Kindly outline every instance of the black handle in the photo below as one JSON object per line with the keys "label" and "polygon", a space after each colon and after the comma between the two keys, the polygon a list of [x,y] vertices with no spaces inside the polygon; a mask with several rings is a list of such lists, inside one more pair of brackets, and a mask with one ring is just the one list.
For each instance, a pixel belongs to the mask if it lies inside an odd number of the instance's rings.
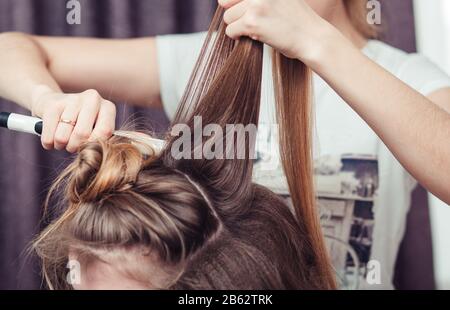
{"label": "black handle", "polygon": [[43,127],[43,123],[42,121],[37,123],[36,122],[35,129],[36,133],[39,133],[37,134],[42,135]]}
{"label": "black handle", "polygon": [[0,127],[7,128],[8,121],[9,117],[11,114],[12,113],[4,112],[0,112]]}

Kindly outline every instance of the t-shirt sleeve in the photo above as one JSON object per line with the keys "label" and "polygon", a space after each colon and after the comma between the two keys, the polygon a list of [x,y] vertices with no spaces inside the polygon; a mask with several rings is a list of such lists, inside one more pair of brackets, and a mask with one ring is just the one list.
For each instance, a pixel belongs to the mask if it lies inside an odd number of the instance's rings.
{"label": "t-shirt sleeve", "polygon": [[171,120],[174,117],[180,101],[200,53],[201,48],[207,33],[196,33],[194,34],[168,35],[156,37],[157,54],[159,70],[160,88],[161,96],[164,108],[166,113]]}
{"label": "t-shirt sleeve", "polygon": [[425,56],[417,54],[413,54],[408,56],[408,57],[400,67],[398,73],[398,77],[410,86],[422,94],[427,96],[438,90],[445,88],[450,87],[450,77],[442,70]]}

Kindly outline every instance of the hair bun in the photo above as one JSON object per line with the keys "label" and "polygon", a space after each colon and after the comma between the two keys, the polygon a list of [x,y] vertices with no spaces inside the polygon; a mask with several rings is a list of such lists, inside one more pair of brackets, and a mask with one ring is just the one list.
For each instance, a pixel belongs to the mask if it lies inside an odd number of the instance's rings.
{"label": "hair bun", "polygon": [[71,176],[68,182],[67,191],[68,199],[73,203],[90,203],[102,200],[108,194],[129,190],[137,180],[138,175],[142,168],[144,161],[142,154],[137,147],[122,138],[113,138],[107,141],[92,142],[84,145],[81,149],[77,158],[71,168]]}

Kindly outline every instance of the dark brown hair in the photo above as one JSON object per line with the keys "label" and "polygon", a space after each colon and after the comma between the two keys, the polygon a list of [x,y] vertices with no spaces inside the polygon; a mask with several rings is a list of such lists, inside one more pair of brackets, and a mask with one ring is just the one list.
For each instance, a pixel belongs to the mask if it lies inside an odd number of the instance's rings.
{"label": "dark brown hair", "polygon": [[[96,253],[137,247],[164,271],[164,281],[151,285],[164,288],[206,289],[335,289],[335,278],[325,248],[316,210],[312,177],[311,138],[310,72],[302,62],[288,59],[274,51],[273,66],[282,160],[293,202],[294,215],[282,200],[269,191],[252,183],[252,154],[255,142],[250,136],[234,140],[233,153],[245,147],[245,159],[175,159],[171,151],[180,135],[168,135],[166,146],[161,153],[156,152],[141,134],[121,134],[105,142],[88,143],[81,149],[77,158],[58,179],[50,193],[55,193],[58,187],[62,187],[64,196],[62,213],[37,239],[34,245],[43,263],[43,272],[51,288],[70,288],[65,281],[67,256],[70,249],[101,260]],[[261,43],[244,38],[236,42],[226,37],[222,9],[217,10],[205,43],[173,124],[185,124],[195,129],[194,116],[201,116],[204,124],[217,124],[224,128],[228,124],[257,125],[260,107],[263,59],[263,47]],[[191,136],[194,148],[189,151],[195,154],[199,148],[219,142],[223,135],[215,134],[200,141]],[[226,137],[236,133],[227,131]]]}

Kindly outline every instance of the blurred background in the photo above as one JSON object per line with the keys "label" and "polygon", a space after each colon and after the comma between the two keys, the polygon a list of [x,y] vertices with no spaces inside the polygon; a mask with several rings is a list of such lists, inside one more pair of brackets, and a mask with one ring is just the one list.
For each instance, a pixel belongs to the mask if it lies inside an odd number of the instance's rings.
{"label": "blurred background", "polygon": [[[80,0],[82,11],[81,25],[68,25],[66,21],[66,0],[0,0],[0,32],[17,31],[41,35],[64,36],[82,36],[112,38],[124,38],[176,33],[186,33],[206,30],[215,8],[216,0]],[[15,134],[1,130],[0,137],[0,289],[38,289],[41,285],[38,265],[24,253],[33,236],[40,228],[41,208],[46,189],[71,156],[63,153],[42,151],[38,138],[29,135]],[[444,238],[450,234],[450,228],[445,219],[450,218],[450,208],[427,194],[422,188],[418,188],[413,195],[413,202],[409,216],[407,232],[398,255],[395,282],[397,289],[421,289],[450,288],[450,267],[443,261],[450,256],[450,241]],[[408,52],[419,50],[450,72],[450,0],[383,0],[382,5],[383,40]],[[119,104],[118,125],[122,124],[131,116],[147,120],[156,131],[162,132],[167,126],[167,120],[161,112],[131,108]],[[0,111],[27,113],[10,102],[0,101]],[[432,207],[430,219],[429,203]]]}

